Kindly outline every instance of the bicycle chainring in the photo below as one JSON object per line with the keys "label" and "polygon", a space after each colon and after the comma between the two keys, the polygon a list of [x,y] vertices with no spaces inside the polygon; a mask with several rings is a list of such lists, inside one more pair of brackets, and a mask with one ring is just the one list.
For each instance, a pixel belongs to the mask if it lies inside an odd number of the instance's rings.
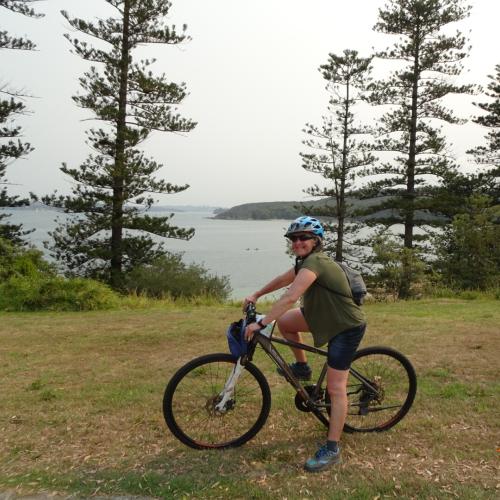
{"label": "bicycle chainring", "polygon": [[[297,392],[295,398],[295,403],[296,407],[299,411],[306,412],[310,412],[311,410],[310,405],[309,407],[308,402],[303,399],[300,393]],[[316,384],[304,386],[304,388],[309,395],[313,395],[314,390],[316,389]],[[315,402],[319,402],[323,400],[325,390],[321,389]]]}

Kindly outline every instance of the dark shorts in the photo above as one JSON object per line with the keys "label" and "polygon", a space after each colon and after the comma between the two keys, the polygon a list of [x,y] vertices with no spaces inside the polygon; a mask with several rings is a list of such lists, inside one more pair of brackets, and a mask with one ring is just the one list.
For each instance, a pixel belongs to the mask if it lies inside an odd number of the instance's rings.
{"label": "dark shorts", "polygon": [[329,341],[328,346],[328,366],[334,369],[341,370],[349,370],[353,358],[366,330],[366,324],[341,332]]}

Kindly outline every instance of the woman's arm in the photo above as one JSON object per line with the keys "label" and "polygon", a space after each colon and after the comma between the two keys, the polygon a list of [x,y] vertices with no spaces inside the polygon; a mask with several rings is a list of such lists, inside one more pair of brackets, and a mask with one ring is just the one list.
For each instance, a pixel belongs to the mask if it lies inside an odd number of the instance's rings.
{"label": "woman's arm", "polygon": [[268,283],[258,291],[245,298],[244,305],[244,309],[249,302],[255,303],[262,296],[272,292],[280,289],[291,284],[294,280],[295,276],[295,272],[293,268],[288,271],[276,277]]}
{"label": "woman's arm", "polygon": [[[270,311],[261,320],[261,324],[266,325],[277,319],[295,304],[297,301],[303,294],[313,283],[317,277],[315,273],[307,269],[301,269],[294,279],[292,284],[288,290],[283,295],[272,307]],[[248,341],[253,335],[253,333],[261,328],[257,323],[253,323],[248,326],[245,332],[245,337]]]}

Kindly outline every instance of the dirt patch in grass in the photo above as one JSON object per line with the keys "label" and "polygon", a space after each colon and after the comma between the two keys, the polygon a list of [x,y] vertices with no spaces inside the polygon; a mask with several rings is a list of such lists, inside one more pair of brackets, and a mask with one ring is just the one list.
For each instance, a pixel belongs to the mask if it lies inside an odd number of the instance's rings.
{"label": "dirt patch in grass", "polygon": [[408,416],[390,432],[376,434],[343,435],[343,463],[336,468],[312,477],[303,472],[302,465],[324,438],[325,431],[313,417],[295,410],[292,389],[275,373],[272,364],[259,353],[254,361],[268,377],[272,390],[272,410],[267,424],[254,440],[241,448],[221,452],[195,451],[183,446],[167,430],[160,410],[164,387],[178,366],[203,353],[226,351],[225,328],[240,314],[236,307],[185,307],[177,309],[47,314],[0,314],[0,378],[2,382],[0,414],[0,490],[27,494],[41,491],[90,495],[130,495],[164,497],[232,498],[370,498],[491,498],[499,493],[499,395],[500,310],[498,301],[430,301],[368,305],[369,329],[363,345],[389,345],[407,354],[418,372],[417,400]]}

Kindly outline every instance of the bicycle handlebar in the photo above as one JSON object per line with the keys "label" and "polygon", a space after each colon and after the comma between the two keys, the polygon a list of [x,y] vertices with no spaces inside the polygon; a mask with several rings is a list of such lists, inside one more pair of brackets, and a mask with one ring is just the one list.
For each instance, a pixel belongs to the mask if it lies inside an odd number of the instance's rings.
{"label": "bicycle handlebar", "polygon": [[245,310],[246,318],[246,323],[247,325],[256,321],[256,307],[254,303],[250,302],[246,306]]}

